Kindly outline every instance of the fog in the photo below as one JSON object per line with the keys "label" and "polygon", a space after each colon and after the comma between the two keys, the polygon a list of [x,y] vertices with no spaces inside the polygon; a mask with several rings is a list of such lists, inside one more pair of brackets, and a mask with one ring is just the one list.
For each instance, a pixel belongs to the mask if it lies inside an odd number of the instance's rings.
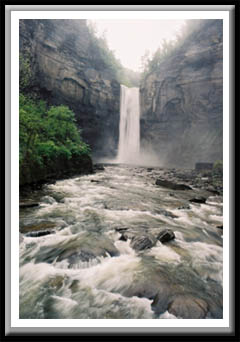
{"label": "fog", "polygon": [[164,39],[169,40],[174,40],[181,31],[185,24],[185,20],[89,20],[88,23],[94,26],[96,30],[96,35],[99,37],[104,35],[107,41],[109,48],[114,51],[115,55],[121,62],[123,66],[138,72],[142,71],[142,58],[147,50],[151,55],[156,51]]}

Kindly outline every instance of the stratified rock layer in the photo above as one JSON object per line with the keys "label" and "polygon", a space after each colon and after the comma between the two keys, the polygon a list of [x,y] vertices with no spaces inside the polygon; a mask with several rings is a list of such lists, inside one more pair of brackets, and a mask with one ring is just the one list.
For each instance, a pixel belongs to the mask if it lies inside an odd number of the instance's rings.
{"label": "stratified rock layer", "polygon": [[73,110],[76,115],[77,123],[82,130],[82,138],[91,145],[93,152],[98,154],[100,150],[102,154],[113,155],[116,153],[118,138],[119,112],[120,86],[117,81],[114,73],[101,55],[101,53],[87,27],[86,20],[58,20],[20,20],[20,54],[25,57],[30,57],[31,67],[33,77],[31,81],[31,89],[51,105],[58,105],[62,104],[67,105]]}
{"label": "stratified rock layer", "polygon": [[185,167],[194,167],[196,162],[213,162],[217,160],[222,160],[223,88],[223,39],[222,20],[203,20],[199,26],[174,52],[169,58],[162,62],[158,69],[146,76],[141,85],[141,149],[152,150],[156,153],[163,164]]}

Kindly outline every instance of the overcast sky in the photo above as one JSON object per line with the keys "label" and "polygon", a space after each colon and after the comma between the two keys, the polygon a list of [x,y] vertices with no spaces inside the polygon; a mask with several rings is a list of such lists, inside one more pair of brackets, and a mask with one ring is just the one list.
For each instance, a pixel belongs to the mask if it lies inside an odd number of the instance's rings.
{"label": "overcast sky", "polygon": [[133,70],[140,71],[141,65],[141,58],[147,49],[150,53],[154,53],[161,44],[161,42],[164,38],[171,41],[176,35],[184,24],[184,20],[91,20],[94,24],[97,30],[97,35],[100,36],[105,33],[109,48],[114,51],[116,57],[121,61],[122,65]]}

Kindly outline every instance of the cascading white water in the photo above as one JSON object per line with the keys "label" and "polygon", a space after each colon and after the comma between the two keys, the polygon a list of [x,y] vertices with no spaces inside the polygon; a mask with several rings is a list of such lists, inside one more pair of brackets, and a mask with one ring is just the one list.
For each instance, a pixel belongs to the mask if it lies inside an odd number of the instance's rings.
{"label": "cascading white water", "polygon": [[139,88],[129,88],[121,84],[120,113],[119,138],[118,153],[117,161],[121,163],[135,163],[139,161],[140,145],[140,126],[139,122],[140,118],[139,93]]}

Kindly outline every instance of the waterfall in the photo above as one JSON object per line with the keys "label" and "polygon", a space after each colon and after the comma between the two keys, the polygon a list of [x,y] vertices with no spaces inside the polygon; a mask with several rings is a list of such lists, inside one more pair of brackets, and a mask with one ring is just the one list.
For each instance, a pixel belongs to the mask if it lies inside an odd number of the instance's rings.
{"label": "waterfall", "polygon": [[140,126],[139,122],[140,118],[139,93],[139,88],[129,88],[121,84],[120,107],[120,113],[119,136],[118,155],[117,160],[121,163],[135,163],[139,161],[140,145]]}

